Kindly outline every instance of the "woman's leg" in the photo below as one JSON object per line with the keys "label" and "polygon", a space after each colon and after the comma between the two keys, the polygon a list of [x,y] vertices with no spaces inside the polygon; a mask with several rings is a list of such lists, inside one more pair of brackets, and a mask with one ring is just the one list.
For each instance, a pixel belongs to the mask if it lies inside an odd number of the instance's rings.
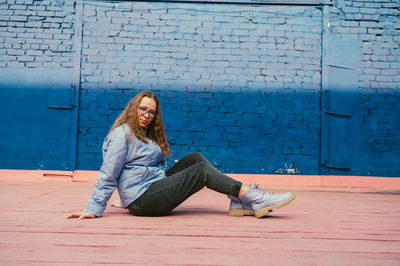
{"label": "woman's leg", "polygon": [[146,216],[159,216],[168,214],[189,197],[199,191],[205,186],[218,192],[234,196],[238,196],[242,186],[242,183],[231,178],[221,173],[217,170],[208,162],[201,161],[193,164],[190,166],[180,171],[169,176],[165,179],[153,183],[150,187],[141,197],[131,204],[128,208],[133,215]]}
{"label": "woman's leg", "polygon": [[166,171],[166,175],[167,177],[177,173],[187,168],[196,163],[201,162],[205,162],[211,165],[212,167],[211,163],[201,155],[202,154],[198,152],[194,152],[187,155],[181,159],[179,161]]}

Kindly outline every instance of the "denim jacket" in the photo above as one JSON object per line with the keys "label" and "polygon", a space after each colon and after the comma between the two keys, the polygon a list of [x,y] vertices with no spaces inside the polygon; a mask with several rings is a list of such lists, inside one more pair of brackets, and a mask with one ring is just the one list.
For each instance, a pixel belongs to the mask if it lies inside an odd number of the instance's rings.
{"label": "denim jacket", "polygon": [[102,216],[108,201],[115,189],[118,189],[121,202],[121,206],[125,208],[138,198],[149,188],[151,184],[159,180],[166,178],[165,171],[162,165],[164,158],[161,148],[154,142],[148,139],[148,144],[141,141],[135,136],[131,136],[129,125],[125,124],[114,129],[105,140],[103,144],[103,162],[100,169],[97,181],[94,186],[94,190],[88,201],[85,211],[93,214],[98,217]]}

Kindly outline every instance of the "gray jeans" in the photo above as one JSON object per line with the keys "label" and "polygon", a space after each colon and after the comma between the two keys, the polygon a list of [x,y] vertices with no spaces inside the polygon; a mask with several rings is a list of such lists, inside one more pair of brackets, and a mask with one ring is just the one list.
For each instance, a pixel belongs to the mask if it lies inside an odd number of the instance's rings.
{"label": "gray jeans", "polygon": [[131,204],[127,207],[132,214],[139,216],[159,216],[166,215],[192,195],[199,191],[205,186],[220,193],[229,194],[234,196],[238,196],[242,183],[231,178],[223,174],[216,169],[198,152],[193,152],[184,157],[170,168],[166,173],[167,178],[156,182],[151,185],[147,191]]}

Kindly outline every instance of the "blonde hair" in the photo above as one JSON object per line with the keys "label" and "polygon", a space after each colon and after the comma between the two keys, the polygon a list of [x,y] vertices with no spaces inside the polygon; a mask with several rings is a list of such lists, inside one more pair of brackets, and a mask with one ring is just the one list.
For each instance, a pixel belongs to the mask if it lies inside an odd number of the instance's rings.
{"label": "blonde hair", "polygon": [[[147,138],[153,141],[159,145],[163,153],[164,157],[170,156],[170,151],[166,136],[162,118],[160,105],[158,99],[155,94],[149,91],[142,91],[130,100],[123,111],[115,121],[110,129],[109,133],[117,127],[122,125],[126,123],[129,127],[131,132],[140,140],[148,144]],[[138,108],[140,103],[144,97],[147,97],[154,100],[156,103],[156,113],[154,118],[146,130],[140,127],[138,123]]]}

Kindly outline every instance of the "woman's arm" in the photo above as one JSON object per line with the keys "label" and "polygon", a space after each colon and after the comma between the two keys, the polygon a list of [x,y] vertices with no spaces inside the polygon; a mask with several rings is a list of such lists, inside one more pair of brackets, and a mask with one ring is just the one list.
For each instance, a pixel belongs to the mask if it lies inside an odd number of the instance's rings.
{"label": "woman's arm", "polygon": [[69,214],[66,218],[88,218],[101,217],[106,207],[107,203],[117,186],[117,180],[126,161],[128,146],[126,138],[120,134],[110,134],[103,146],[103,162],[99,172],[98,178],[95,184],[93,192],[89,199],[84,212],[74,213]]}

